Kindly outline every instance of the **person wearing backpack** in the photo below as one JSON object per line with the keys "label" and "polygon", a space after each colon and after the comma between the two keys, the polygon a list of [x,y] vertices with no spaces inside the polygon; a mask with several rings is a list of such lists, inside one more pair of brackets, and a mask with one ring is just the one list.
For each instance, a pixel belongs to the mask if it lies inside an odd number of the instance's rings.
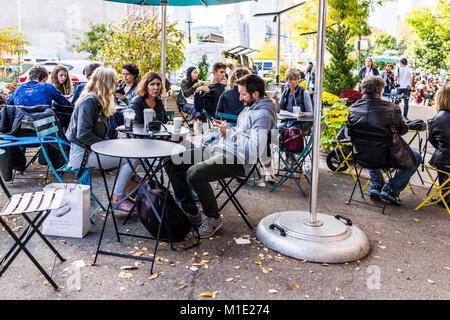
{"label": "person wearing backpack", "polygon": [[[429,142],[436,148],[429,162],[429,164],[440,170],[447,172],[450,172],[450,128],[448,124],[450,123],[450,84],[445,84],[440,88],[436,94],[436,104],[437,114],[432,118],[428,120],[428,128]],[[442,185],[448,177],[446,174],[439,172],[438,174],[439,184]],[[449,206],[450,204],[450,195],[447,195],[445,200]],[[445,207],[441,200],[438,205]],[[431,200],[436,202],[440,198],[435,198]]]}

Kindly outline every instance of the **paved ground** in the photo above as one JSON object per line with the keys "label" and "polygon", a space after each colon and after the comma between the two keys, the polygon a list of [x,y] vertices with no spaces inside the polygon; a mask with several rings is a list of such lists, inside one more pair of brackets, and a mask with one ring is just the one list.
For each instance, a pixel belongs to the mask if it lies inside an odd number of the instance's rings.
{"label": "paved ground", "polygon": [[[387,206],[386,215],[380,215],[380,209],[357,203],[346,205],[352,186],[352,178],[347,173],[332,177],[321,156],[318,205],[319,212],[334,216],[339,213],[348,217],[368,236],[370,243],[370,253],[359,260],[342,264],[324,264],[298,260],[279,254],[260,243],[253,230],[249,230],[232,206],[227,206],[223,212],[224,222],[222,231],[212,238],[201,241],[200,246],[186,251],[174,251],[166,244],[160,245],[154,276],[150,277],[150,264],[100,255],[97,266],[91,266],[97,243],[102,218],[99,213],[95,218],[97,225],[84,239],[50,237],[52,242],[68,261],[56,264],[54,278],[62,289],[56,293],[22,252],[0,280],[0,299],[87,299],[214,300],[301,300],[418,299],[450,299],[450,272],[449,237],[450,215],[441,207],[429,206],[417,212],[413,209],[421,202],[429,186],[428,182],[423,186],[416,175],[413,180],[414,194],[406,190],[401,196],[403,203],[401,207]],[[270,194],[267,187],[252,187],[251,191],[241,190],[238,196],[249,213],[249,218],[254,225],[271,213],[292,210],[309,210],[309,199],[302,196],[291,180]],[[110,223],[107,227],[104,239],[105,249],[146,256],[153,250],[153,242],[134,238],[124,238],[118,243]],[[53,262],[53,256],[37,237],[28,247],[46,267],[50,268]],[[7,184],[13,194],[42,188],[41,178]],[[434,109],[412,105],[410,118],[426,119],[435,113]],[[145,233],[135,214],[123,230]],[[5,253],[11,242],[4,231],[0,230],[0,256]],[[23,220],[19,218],[8,222],[14,227],[24,226]],[[74,262],[82,260],[86,266],[77,269],[71,267]],[[100,178],[95,176],[95,189],[100,190]],[[239,244],[235,241],[242,238],[250,240],[248,244]],[[0,197],[0,204],[5,204],[6,198],[2,193]],[[75,280],[79,280],[79,290],[75,289]],[[204,292],[209,292],[212,297],[202,297]],[[308,189],[304,179],[302,185]]]}

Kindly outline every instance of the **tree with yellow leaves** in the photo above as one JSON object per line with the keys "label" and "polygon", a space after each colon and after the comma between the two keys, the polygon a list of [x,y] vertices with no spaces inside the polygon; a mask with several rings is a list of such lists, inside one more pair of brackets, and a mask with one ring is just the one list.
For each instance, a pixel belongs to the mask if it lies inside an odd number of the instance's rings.
{"label": "tree with yellow leaves", "polygon": [[[3,28],[0,28],[0,65],[5,65],[9,66],[12,55],[22,55],[27,52],[23,47],[29,44],[25,39],[24,35],[18,31],[18,27],[7,27]],[[6,76],[2,73],[0,73],[3,77]]]}
{"label": "tree with yellow leaves", "polygon": [[275,60],[276,58],[276,44],[274,39],[271,40],[267,42],[263,42],[257,45],[256,48],[259,52],[256,53],[253,57],[254,60]]}

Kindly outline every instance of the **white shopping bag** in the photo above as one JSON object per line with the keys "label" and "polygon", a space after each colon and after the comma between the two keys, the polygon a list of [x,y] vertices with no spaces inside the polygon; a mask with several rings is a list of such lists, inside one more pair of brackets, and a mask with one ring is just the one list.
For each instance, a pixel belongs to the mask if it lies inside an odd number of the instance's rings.
{"label": "white shopping bag", "polygon": [[65,189],[63,199],[59,208],[52,210],[42,225],[42,232],[44,235],[80,238],[84,237],[90,230],[90,185],[75,184],[53,183],[44,187],[44,192],[53,189]]}

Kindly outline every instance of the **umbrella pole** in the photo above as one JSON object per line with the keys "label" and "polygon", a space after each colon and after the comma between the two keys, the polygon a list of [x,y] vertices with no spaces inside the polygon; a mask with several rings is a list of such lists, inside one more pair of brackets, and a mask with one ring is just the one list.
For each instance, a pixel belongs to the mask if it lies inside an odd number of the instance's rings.
{"label": "umbrella pole", "polygon": [[162,10],[162,25],[161,56],[161,68],[162,86],[164,86],[165,88],[166,70],[166,13],[168,0],[161,0]]}

